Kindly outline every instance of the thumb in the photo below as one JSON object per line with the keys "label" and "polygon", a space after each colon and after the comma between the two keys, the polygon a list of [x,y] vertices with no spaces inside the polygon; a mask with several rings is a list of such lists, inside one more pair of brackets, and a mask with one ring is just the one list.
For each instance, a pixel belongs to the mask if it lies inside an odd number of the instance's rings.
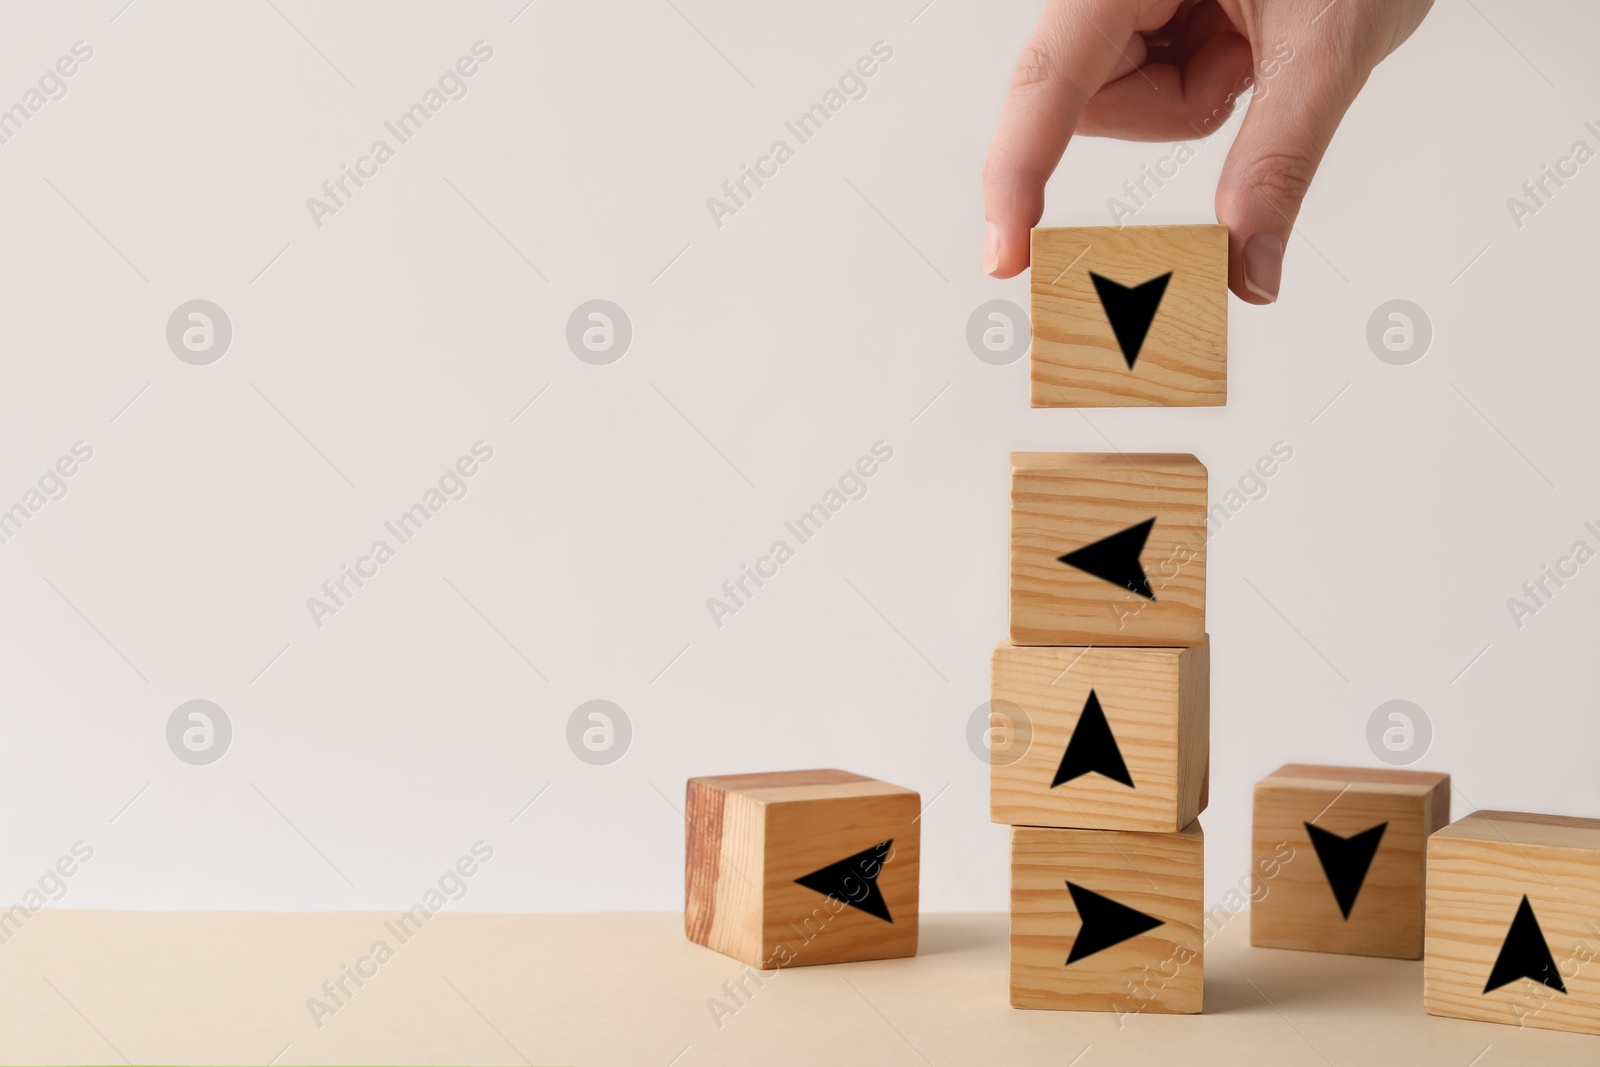
{"label": "thumb", "polygon": [[[1277,300],[1286,245],[1314,175],[1341,119],[1366,79],[1367,70],[1340,63],[1342,70],[1328,70],[1309,55],[1297,56],[1285,45],[1269,59],[1258,58],[1255,93],[1223,168],[1216,197],[1216,217],[1229,228],[1230,257],[1229,284],[1233,292],[1248,303],[1266,304]],[[1287,50],[1289,59],[1278,58]]]}

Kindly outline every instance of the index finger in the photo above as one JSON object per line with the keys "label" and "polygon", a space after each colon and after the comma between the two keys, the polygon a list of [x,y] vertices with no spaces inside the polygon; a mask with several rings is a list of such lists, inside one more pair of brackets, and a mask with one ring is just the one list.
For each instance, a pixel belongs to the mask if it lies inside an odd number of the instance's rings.
{"label": "index finger", "polygon": [[1044,186],[1060,160],[1089,98],[1117,73],[1130,71],[1144,60],[1143,40],[1134,33],[1138,5],[1125,0],[1051,0],[1018,62],[985,166],[983,176],[986,228],[984,270],[997,277],[1012,277],[1029,264],[1029,231],[1042,217]]}

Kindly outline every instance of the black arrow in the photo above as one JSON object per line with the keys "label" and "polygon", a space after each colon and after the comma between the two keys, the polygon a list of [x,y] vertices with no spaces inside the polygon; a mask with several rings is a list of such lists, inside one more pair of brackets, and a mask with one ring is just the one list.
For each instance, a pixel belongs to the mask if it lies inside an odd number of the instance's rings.
{"label": "black arrow", "polygon": [[1133,369],[1168,284],[1172,276],[1170,272],[1134,287],[1124,286],[1090,271],[1090,276],[1129,369]]}
{"label": "black arrow", "polygon": [[1066,961],[1067,965],[1162,925],[1161,920],[1071,882],[1066,883],[1081,921],[1081,926]]}
{"label": "black arrow", "polygon": [[1387,822],[1346,838],[1305,822],[1305,826],[1343,916],[1347,921],[1386,828]]}
{"label": "black arrow", "polygon": [[1529,978],[1566,995],[1566,989],[1527,896],[1524,894],[1483,991],[1486,994],[1520,978]]}
{"label": "black arrow", "polygon": [[796,883],[822,894],[833,897],[848,905],[889,923],[894,922],[876,882],[892,846],[890,839],[796,879]]}
{"label": "black arrow", "polygon": [[1140,558],[1156,519],[1152,518],[1059,557],[1058,561],[1081,570],[1103,580],[1124,588],[1154,602],[1156,598],[1149,585]]}
{"label": "black arrow", "polygon": [[1091,689],[1085,705],[1051,784],[1051,789],[1088,773],[1098,773],[1131,787],[1135,786],[1095,691]]}

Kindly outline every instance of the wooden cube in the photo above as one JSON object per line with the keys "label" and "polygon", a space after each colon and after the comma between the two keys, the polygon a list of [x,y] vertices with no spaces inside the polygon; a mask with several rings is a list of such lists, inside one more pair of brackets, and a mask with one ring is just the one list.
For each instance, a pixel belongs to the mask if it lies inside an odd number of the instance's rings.
{"label": "wooden cube", "polygon": [[1218,406],[1226,403],[1228,244],[1226,227],[1218,225],[1035,229],[1031,240],[1031,407]]}
{"label": "wooden cube", "polygon": [[991,676],[991,712],[997,727],[1017,726],[1028,731],[1028,742],[991,759],[991,819],[1004,824],[1171,833],[1191,824],[1206,805],[1209,761],[1209,642],[1190,648],[1093,648],[1015,645],[1007,640],[994,648]]}
{"label": "wooden cube", "polygon": [[1438,1015],[1600,1035],[1600,820],[1498,811],[1477,811],[1435,833],[1429,840],[1424,997],[1426,1011]]}
{"label": "wooden cube", "polygon": [[694,778],[687,782],[685,928],[688,939],[762,969],[916,955],[918,927],[920,797],[912,790],[840,770],[813,770]]}
{"label": "wooden cube", "polygon": [[1406,959],[1422,956],[1426,840],[1449,819],[1450,779],[1446,773],[1289,764],[1258,782],[1254,790],[1253,851],[1257,871],[1276,870],[1272,876],[1259,879],[1250,911],[1252,945]]}
{"label": "wooden cube", "polygon": [[1202,1009],[1203,967],[1203,834],[1197,821],[1175,834],[1026,827],[1013,827],[1010,944],[1010,998],[1012,1007],[1110,1012],[1197,1013]]}
{"label": "wooden cube", "polygon": [[1011,640],[1022,645],[1196,646],[1205,637],[1205,597],[1207,470],[1192,454],[1018,453],[1012,453],[1011,579]]}

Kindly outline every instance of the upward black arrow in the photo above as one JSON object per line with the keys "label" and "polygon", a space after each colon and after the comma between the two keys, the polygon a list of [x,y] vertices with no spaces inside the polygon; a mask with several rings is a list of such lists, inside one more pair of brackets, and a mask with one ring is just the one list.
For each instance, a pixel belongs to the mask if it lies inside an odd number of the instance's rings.
{"label": "upward black arrow", "polygon": [[1068,965],[1078,960],[1113,946],[1162,925],[1161,920],[1071,882],[1066,883],[1081,921],[1081,926],[1066,960]]}
{"label": "upward black arrow", "polygon": [[1153,601],[1157,598],[1151,589],[1141,562],[1141,555],[1156,519],[1152,518],[1059,557],[1059,561]]}
{"label": "upward black arrow", "polygon": [[822,894],[833,897],[848,905],[889,923],[894,923],[887,904],[876,882],[893,843],[890,839],[796,879],[796,883]]}
{"label": "upward black arrow", "polygon": [[1124,286],[1090,271],[1090,276],[1128,367],[1133,369],[1171,277],[1170,272],[1133,287]]}
{"label": "upward black arrow", "polygon": [[1486,994],[1520,978],[1530,978],[1566,995],[1566,989],[1527,896],[1524,894],[1483,991]]}
{"label": "upward black arrow", "polygon": [[1130,787],[1135,785],[1095,692],[1092,688],[1051,784],[1052,788],[1089,773],[1096,772]]}
{"label": "upward black arrow", "polygon": [[1348,919],[1386,828],[1387,822],[1346,838],[1305,822],[1305,827],[1344,918]]}

